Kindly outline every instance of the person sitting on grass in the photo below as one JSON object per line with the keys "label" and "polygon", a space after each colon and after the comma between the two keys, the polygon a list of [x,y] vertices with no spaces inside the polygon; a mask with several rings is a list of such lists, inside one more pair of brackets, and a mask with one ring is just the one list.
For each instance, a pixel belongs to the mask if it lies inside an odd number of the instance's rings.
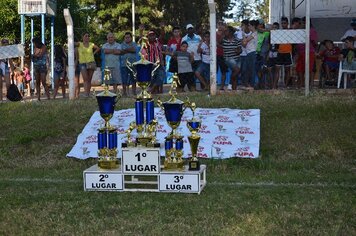
{"label": "person sitting on grass", "polygon": [[208,90],[209,88],[209,83],[206,81],[209,81],[210,75],[210,32],[208,31],[204,33],[203,38],[203,39],[198,46],[197,52],[201,54],[202,59],[202,63],[200,64],[198,68],[195,72],[195,76],[197,77],[200,82],[202,90]]}

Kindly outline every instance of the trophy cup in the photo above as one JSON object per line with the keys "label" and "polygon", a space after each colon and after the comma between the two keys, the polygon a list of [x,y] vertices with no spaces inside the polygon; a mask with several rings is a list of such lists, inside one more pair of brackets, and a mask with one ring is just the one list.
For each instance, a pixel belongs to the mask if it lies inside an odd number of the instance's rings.
{"label": "trophy cup", "polygon": [[171,97],[168,101],[162,102],[158,99],[157,103],[164,111],[165,116],[168,124],[172,130],[166,138],[165,143],[165,147],[166,155],[164,163],[164,168],[167,170],[184,170],[183,151],[183,136],[179,134],[176,130],[180,124],[183,113],[186,108],[190,107],[190,103],[189,98],[184,102],[176,98],[177,92],[176,93],[177,83],[179,83],[176,73],[173,77],[172,85],[169,93]]}
{"label": "trophy cup", "polygon": [[[133,63],[130,63],[127,59],[126,65],[133,74],[133,76],[138,85],[141,89],[141,92],[137,95],[135,103],[135,122],[131,122],[128,130],[126,131],[127,135],[127,146],[133,146],[139,144],[153,146],[156,140],[155,135],[157,122],[154,118],[154,101],[151,95],[147,90],[147,89],[151,82],[153,75],[160,65],[159,62],[153,63],[145,59],[144,53],[143,52],[147,50],[147,38],[143,37],[141,40],[141,48],[139,53],[141,58],[140,60]],[[131,139],[131,132],[136,129],[138,135],[135,143]]]}
{"label": "trophy cup", "polygon": [[[113,169],[118,168],[117,149],[117,128],[110,126],[109,121],[112,117],[114,112],[115,104],[117,103],[119,96],[109,91],[108,85],[104,85],[104,90],[96,96],[97,101],[99,106],[100,116],[104,119],[105,123],[104,127],[98,129],[98,154],[99,158],[98,162],[98,166],[103,169]],[[110,70],[105,68],[104,73],[104,80],[109,80],[111,76]]]}
{"label": "trophy cup", "polygon": [[197,151],[200,139],[200,135],[197,134],[201,126],[201,120],[197,119],[195,116],[195,111],[196,107],[195,103],[191,103],[191,109],[193,113],[193,115],[192,119],[187,121],[187,126],[191,134],[188,138],[190,144],[192,156],[189,161],[189,170],[200,170],[200,163],[197,156]]}

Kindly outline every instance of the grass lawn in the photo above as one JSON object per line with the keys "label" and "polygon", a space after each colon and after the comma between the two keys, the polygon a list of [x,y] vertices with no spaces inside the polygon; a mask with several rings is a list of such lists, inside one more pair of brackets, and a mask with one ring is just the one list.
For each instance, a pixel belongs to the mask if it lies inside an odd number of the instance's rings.
{"label": "grass lawn", "polygon": [[[307,98],[295,91],[277,95],[252,93],[248,94],[220,95],[212,98],[198,93],[191,95],[191,100],[196,102],[198,107],[261,108],[261,159],[250,159],[204,160],[208,167],[207,174],[208,184],[201,195],[189,194],[114,192],[83,192],[82,172],[97,162],[92,159],[83,161],[65,157],[76,141],[77,137],[97,107],[95,99],[71,101],[62,100],[27,103],[0,103],[0,235],[70,235],[75,234],[96,235],[100,234],[109,235],[356,235],[356,98],[355,94],[331,95],[315,93]],[[134,106],[133,98],[120,99],[116,109],[126,109]]]}

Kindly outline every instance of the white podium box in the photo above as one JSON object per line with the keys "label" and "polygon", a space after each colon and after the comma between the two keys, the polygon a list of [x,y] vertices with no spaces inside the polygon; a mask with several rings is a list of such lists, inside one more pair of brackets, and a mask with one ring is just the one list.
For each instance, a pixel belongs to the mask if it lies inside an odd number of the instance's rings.
{"label": "white podium box", "polygon": [[153,148],[141,147],[131,147],[129,148],[122,148],[122,170],[123,174],[158,174],[160,170],[160,147],[156,148],[152,147]]}
{"label": "white podium box", "polygon": [[160,174],[160,179],[159,190],[162,192],[188,193],[196,193],[200,194],[206,184],[206,165],[201,165],[199,171],[189,171],[186,165],[184,171],[167,171],[163,170]]}
{"label": "white podium box", "polygon": [[103,170],[99,168],[97,164],[87,169],[83,172],[84,184],[84,190],[87,191],[122,191],[123,189],[123,178],[122,173],[120,168],[111,170]]}
{"label": "white podium box", "polygon": [[159,147],[131,147],[127,148],[122,148],[122,157],[120,167],[116,169],[104,170],[99,168],[97,164],[87,169],[83,172],[84,184],[84,191],[116,191],[155,192],[188,193],[195,193],[200,194],[206,185],[206,165],[200,165],[200,170],[196,171],[188,171],[188,165],[186,165],[184,170],[164,170],[163,166],[160,165],[161,159],[159,149]]}

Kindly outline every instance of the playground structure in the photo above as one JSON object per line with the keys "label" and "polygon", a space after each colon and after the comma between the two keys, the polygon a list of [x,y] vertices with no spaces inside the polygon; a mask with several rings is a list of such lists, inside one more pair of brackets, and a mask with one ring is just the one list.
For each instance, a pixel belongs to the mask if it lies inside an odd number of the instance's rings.
{"label": "playground structure", "polygon": [[[18,12],[21,17],[21,44],[25,44],[25,19],[26,17],[30,18],[31,26],[31,55],[34,51],[34,46],[32,40],[34,37],[34,18],[41,16],[41,41],[45,44],[45,17],[47,16],[51,18],[50,25],[51,45],[50,54],[51,52],[50,59],[51,70],[50,76],[51,74],[51,80],[53,80],[54,64],[53,66],[54,56],[54,18],[56,14],[57,0],[18,0]],[[33,78],[33,63],[31,60],[31,77]],[[24,65],[24,59],[22,56],[21,61],[21,67],[25,66]],[[33,87],[33,80],[31,82]]]}

